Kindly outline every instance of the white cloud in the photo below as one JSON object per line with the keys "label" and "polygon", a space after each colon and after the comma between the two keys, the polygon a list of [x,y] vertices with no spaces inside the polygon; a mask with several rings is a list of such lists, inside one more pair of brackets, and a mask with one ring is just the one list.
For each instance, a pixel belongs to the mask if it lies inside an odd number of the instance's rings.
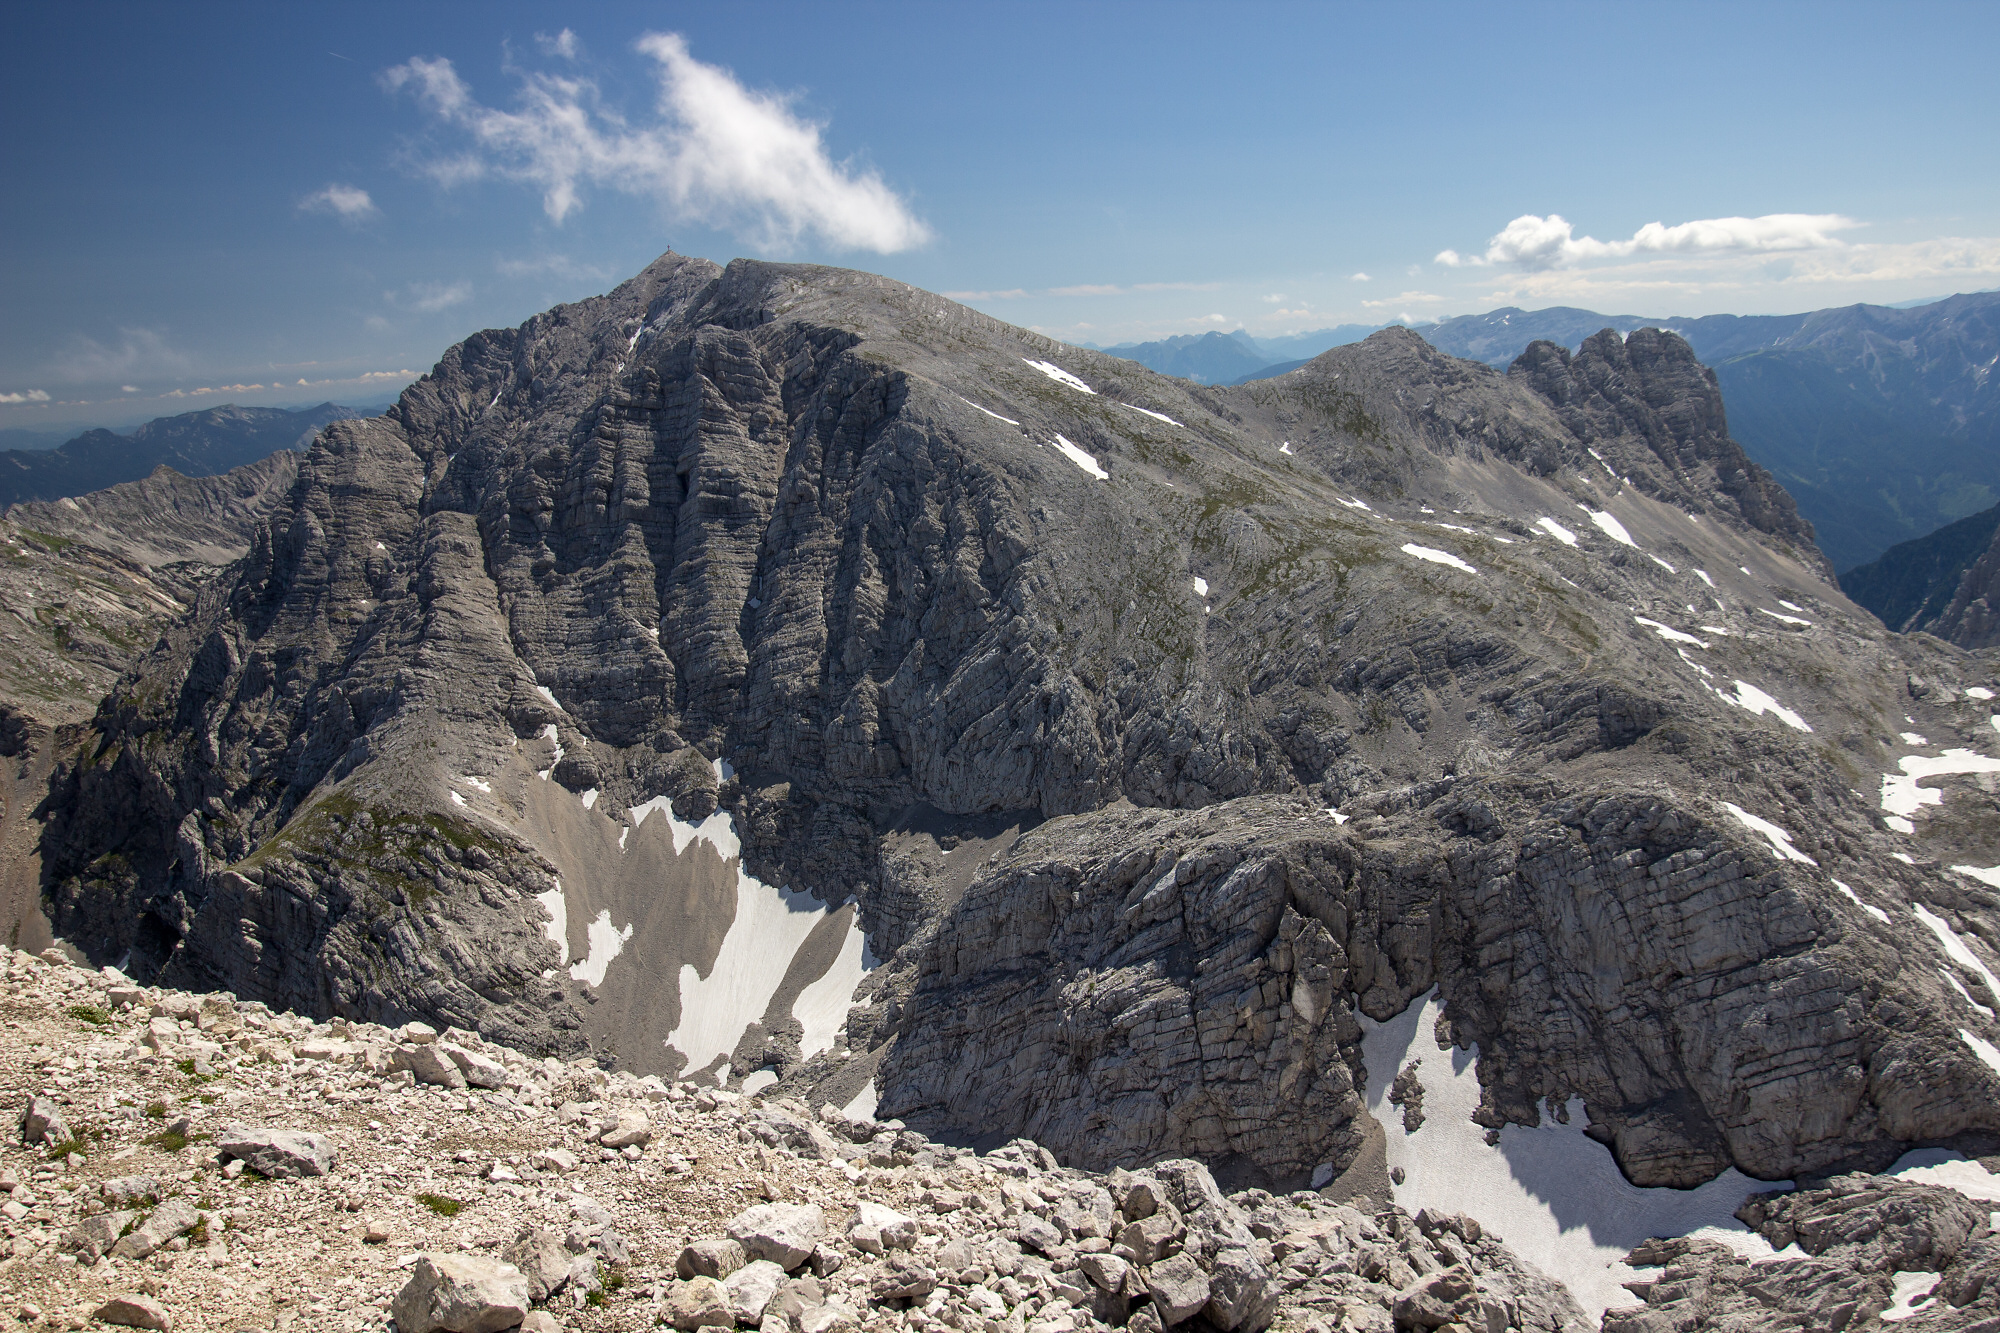
{"label": "white cloud", "polygon": [[1356,272],[1350,276],[1350,281],[1361,282],[1368,282],[1372,280],[1370,275],[1365,272]]}
{"label": "white cloud", "polygon": [[514,112],[481,106],[447,59],[414,58],[383,73],[389,90],[409,89],[434,116],[470,134],[475,148],[468,154],[426,164],[434,179],[453,185],[489,174],[540,186],[546,215],[558,224],[582,205],[581,189],[589,184],[659,198],[681,219],[745,231],[765,248],[781,248],[809,232],[838,247],[888,252],[910,249],[930,239],[930,231],[876,172],[831,160],[821,137],[823,126],[797,116],[783,96],[748,90],[725,69],[695,61],[679,34],[655,33],[641,37],[637,48],[656,62],[659,87],[655,122],[643,125],[601,105],[594,81],[525,73]]}
{"label": "white cloud", "polygon": [[[1420,291],[1406,291],[1393,297],[1376,300],[1366,300],[1361,303],[1365,308],[1380,308],[1418,303],[1437,303],[1448,299],[1441,295]],[[1406,316],[1404,322],[1409,322]]]}
{"label": "white cloud", "polygon": [[1278,304],[1284,302],[1286,298],[1282,293],[1270,294],[1261,298],[1265,303]]}
{"label": "white cloud", "polygon": [[1212,313],[1207,315],[1196,318],[1190,322],[1200,324],[1212,323],[1225,325],[1237,322],[1222,313]]}
{"label": "white cloud", "polygon": [[140,391],[137,385],[120,385],[120,391],[123,393],[136,393]]}
{"label": "white cloud", "polygon": [[1014,289],[963,291],[947,291],[941,294],[951,299],[961,301],[1026,298],[1032,295],[1027,290],[1019,288]]}
{"label": "white cloud", "polygon": [[175,378],[189,373],[189,358],[157,330],[140,327],[119,328],[117,342],[108,344],[86,336],[77,336],[50,359],[43,373],[64,383],[122,383],[138,378]]}
{"label": "white cloud", "polygon": [[552,254],[525,258],[501,260],[496,263],[496,268],[503,276],[514,278],[545,276],[571,280],[603,281],[613,276],[610,270],[598,266],[582,264],[567,255]]}
{"label": "white cloud", "polygon": [[45,391],[38,389],[24,391],[0,393],[0,404],[44,403],[50,401],[50,395]]}
{"label": "white cloud", "polygon": [[1754,218],[1732,217],[1691,221],[1670,227],[1657,222],[1645,224],[1630,239],[1610,241],[1575,236],[1572,224],[1559,215],[1528,215],[1515,218],[1489,240],[1485,254],[1467,256],[1450,249],[1439,252],[1435,262],[1449,266],[1515,265],[1530,269],[1571,267],[1588,260],[1624,258],[1641,253],[1785,252],[1838,249],[1844,245],[1833,233],[1862,225],[1839,214],[1772,214]]}
{"label": "white cloud", "polygon": [[405,288],[401,295],[388,294],[389,298],[397,304],[420,313],[436,313],[464,303],[473,295],[470,283],[462,281],[449,284],[428,281],[411,284]]}
{"label": "white cloud", "polygon": [[299,211],[330,213],[349,223],[357,223],[379,216],[379,211],[367,191],[347,184],[331,183],[299,200]]}
{"label": "white cloud", "polygon": [[553,36],[538,32],[534,34],[534,41],[545,55],[574,61],[581,53],[581,42],[573,31],[566,27]]}

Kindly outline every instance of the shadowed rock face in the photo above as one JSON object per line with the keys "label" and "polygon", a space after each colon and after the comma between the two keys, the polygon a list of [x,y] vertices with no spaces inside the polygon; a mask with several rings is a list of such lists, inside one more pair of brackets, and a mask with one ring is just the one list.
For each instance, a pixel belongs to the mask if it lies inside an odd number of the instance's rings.
{"label": "shadowed rock face", "polygon": [[[833,1049],[810,1049],[800,994],[832,968],[844,917],[771,969],[772,1001],[731,1052],[724,1078],[768,1067],[788,1090],[844,1105],[872,1075],[885,1114],[971,1138],[1025,1134],[1098,1166],[1199,1153],[1238,1178],[1287,1185],[1363,1152],[1358,1012],[1385,1019],[1436,984],[1452,1039],[1480,1044],[1483,1122],[1533,1122],[1548,1099],[1585,1098],[1593,1130],[1639,1183],[1693,1184],[1731,1163],[1762,1177],[1886,1160],[1910,1142],[1986,1143],[2000,1127],[1994,1076],[1964,1036],[2000,1041],[1982,976],[1942,953],[1916,902],[1987,958],[1995,898],[1944,864],[1998,854],[1992,797],[1963,777],[1902,836],[1883,832],[1878,793],[1910,730],[1956,745],[1988,737],[1989,660],[1883,632],[1839,595],[1784,495],[1729,442],[1712,381],[1671,334],[1533,350],[1506,376],[1392,330],[1241,389],[1201,389],[1010,327],[930,294],[862,273],[666,256],[616,291],[459,344],[382,419],[329,425],[243,563],[106,700],[80,753],[59,772],[43,849],[58,929],[106,962],[315,1011],[460,1024],[532,1050],[582,1050],[669,1073],[687,971],[706,983],[748,898],[784,886],[858,908],[878,958]],[[711,815],[742,845],[683,841]],[[675,837],[633,809],[668,799]]]}

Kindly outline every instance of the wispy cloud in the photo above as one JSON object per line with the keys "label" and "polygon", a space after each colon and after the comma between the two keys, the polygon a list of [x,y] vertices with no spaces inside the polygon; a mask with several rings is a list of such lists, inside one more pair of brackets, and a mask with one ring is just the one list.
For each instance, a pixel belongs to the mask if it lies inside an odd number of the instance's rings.
{"label": "wispy cloud", "polygon": [[581,42],[572,30],[566,27],[553,36],[539,32],[534,34],[534,40],[540,50],[546,55],[574,61],[581,53]]}
{"label": "wispy cloud", "polygon": [[350,224],[362,222],[379,216],[379,210],[366,190],[348,184],[330,183],[321,189],[303,197],[298,202],[299,211],[331,214]]}
{"label": "wispy cloud", "polygon": [[46,391],[39,389],[0,393],[0,404],[46,403],[50,401],[50,396]]}
{"label": "wispy cloud", "polygon": [[385,298],[400,307],[424,314],[436,313],[464,303],[471,298],[473,289],[469,282],[462,281],[448,284],[433,281],[409,284],[401,293],[385,293]]}
{"label": "wispy cloud", "polygon": [[1377,309],[1398,306],[1439,303],[1448,299],[1441,295],[1420,291],[1406,291],[1395,296],[1376,300],[1365,300],[1361,303],[1365,308]]}
{"label": "wispy cloud", "polygon": [[1150,282],[1134,284],[1079,284],[1032,290],[1021,288],[969,291],[945,291],[943,295],[958,300],[1022,299],[1041,296],[1066,297],[1106,297],[1170,291],[1212,291],[1221,289],[1223,284],[1216,282]]}
{"label": "wispy cloud", "polygon": [[1350,281],[1359,282],[1368,282],[1373,280],[1367,272],[1356,272],[1350,276]]}
{"label": "wispy cloud", "polygon": [[611,271],[599,266],[580,263],[566,254],[549,254],[522,258],[503,259],[496,262],[496,270],[505,277],[520,278],[545,276],[573,280],[603,281],[612,276]]}
{"label": "wispy cloud", "polygon": [[1862,224],[1838,214],[1772,214],[1753,218],[1733,217],[1697,220],[1670,226],[1655,221],[1640,228],[1630,239],[1607,241],[1574,234],[1573,224],[1557,214],[1543,216],[1529,214],[1515,218],[1489,240],[1484,254],[1465,256],[1450,248],[1440,252],[1434,262],[1449,266],[1512,265],[1530,269],[1569,268],[1585,261],[1624,258],[1643,253],[1785,252],[1836,249],[1845,244],[1832,233],[1855,228]]}
{"label": "wispy cloud", "polygon": [[636,47],[656,62],[658,87],[654,122],[639,124],[603,104],[594,80],[524,72],[515,111],[481,105],[447,59],[414,58],[383,73],[383,85],[393,91],[409,89],[437,119],[470,135],[472,151],[426,164],[432,177],[454,185],[489,175],[538,186],[547,216],[558,224],[582,205],[582,189],[591,185],[658,198],[682,219],[738,230],[768,249],[782,248],[811,233],[838,247],[891,253],[922,245],[932,233],[875,171],[832,160],[822,139],[822,125],[798,116],[786,96],[749,90],[727,70],[695,60],[679,34],[655,33],[642,37]]}
{"label": "wispy cloud", "polygon": [[49,379],[72,384],[124,382],[137,378],[171,379],[190,374],[189,357],[158,330],[141,327],[119,328],[116,341],[107,342],[80,335],[71,340],[51,357],[43,372]]}

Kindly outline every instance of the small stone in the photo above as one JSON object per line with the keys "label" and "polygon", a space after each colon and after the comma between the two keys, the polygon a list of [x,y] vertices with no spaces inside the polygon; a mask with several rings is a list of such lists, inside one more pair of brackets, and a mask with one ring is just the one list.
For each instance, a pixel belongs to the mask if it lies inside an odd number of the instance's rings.
{"label": "small stone", "polygon": [[409,1043],[396,1048],[391,1061],[395,1068],[409,1070],[418,1083],[458,1090],[468,1087],[466,1077],[457,1064],[433,1044]]}
{"label": "small stone", "polygon": [[122,1259],[145,1259],[171,1241],[194,1229],[201,1220],[200,1213],[184,1199],[172,1199],[152,1212],[140,1226],[119,1238],[110,1250],[112,1257]]}
{"label": "small stone", "polygon": [[535,1153],[531,1159],[533,1165],[539,1170],[563,1173],[576,1171],[580,1161],[573,1152],[560,1148],[554,1148]]}
{"label": "small stone", "polygon": [[731,1220],[727,1228],[729,1235],[740,1243],[750,1256],[770,1260],[789,1272],[805,1264],[824,1231],[824,1217],[820,1207],[808,1204],[770,1203],[751,1207]]}
{"label": "small stone", "polygon": [[859,1315],[852,1309],[839,1301],[828,1301],[818,1305],[808,1307],[793,1318],[792,1323],[799,1333],[858,1333],[860,1326]]}
{"label": "small stone", "polygon": [[927,1295],[937,1287],[937,1274],[931,1269],[906,1258],[896,1257],[875,1272],[870,1282],[870,1294],[878,1301],[915,1298]]}
{"label": "small stone", "polygon": [[614,1125],[597,1139],[602,1146],[618,1150],[633,1145],[642,1146],[650,1141],[652,1132],[650,1120],[642,1109],[633,1108],[620,1112]]}
{"label": "small stone", "polygon": [[521,1325],[530,1304],[528,1279],[511,1264],[484,1256],[465,1254],[425,1255],[419,1257],[408,1281],[394,1299],[391,1312],[401,1333],[495,1333]]}
{"label": "small stone", "polygon": [[1106,1253],[1091,1253],[1080,1256],[1079,1266],[1086,1276],[1098,1287],[1107,1293],[1120,1294],[1124,1289],[1131,1266],[1125,1260]]}
{"label": "small stone", "polygon": [[113,1296],[94,1311],[93,1317],[101,1322],[128,1327],[156,1330],[171,1330],[172,1324],[171,1317],[162,1305],[145,1295],[137,1293],[122,1293]]}
{"label": "small stone", "polygon": [[500,1089],[507,1086],[509,1079],[505,1067],[484,1055],[450,1043],[438,1043],[438,1049],[457,1066],[469,1086],[490,1089]]}
{"label": "small stone", "polygon": [[316,1177],[326,1175],[337,1162],[337,1149],[328,1137],[314,1133],[229,1126],[216,1136],[216,1149],[226,1157],[244,1161],[251,1169],[268,1178]]}
{"label": "small stone", "polygon": [[437,1031],[429,1025],[420,1021],[413,1021],[404,1025],[397,1033],[400,1041],[414,1045],[429,1045],[435,1043],[438,1037]]}
{"label": "small stone", "polygon": [[769,1302],[786,1281],[785,1271],[769,1260],[755,1260],[733,1273],[723,1282],[738,1325],[750,1326],[759,1323]]}
{"label": "small stone", "polygon": [[111,1249],[136,1214],[128,1209],[98,1214],[82,1219],[64,1237],[63,1248],[79,1254],[85,1262],[93,1263]]}
{"label": "small stone", "polygon": [[684,1248],[677,1259],[676,1274],[684,1280],[698,1276],[725,1279],[748,1261],[748,1256],[743,1245],[734,1239],[712,1238],[692,1243]]}
{"label": "small stone", "polygon": [[384,1244],[390,1239],[391,1234],[386,1224],[378,1220],[370,1220],[363,1223],[362,1238],[365,1244]]}
{"label": "small stone", "polygon": [[21,1124],[22,1141],[28,1145],[68,1142],[72,1136],[55,1102],[43,1096],[32,1096],[28,1101],[22,1113]]}
{"label": "small stone", "polygon": [[914,1219],[879,1204],[863,1200],[846,1226],[846,1237],[858,1250],[878,1256],[891,1249],[907,1249],[914,1246],[918,1230]]}
{"label": "small stone", "polygon": [[663,1312],[665,1320],[684,1333],[703,1327],[734,1327],[735,1318],[729,1295],[723,1283],[711,1277],[698,1276],[672,1284]]}
{"label": "small stone", "polygon": [[520,1326],[520,1333],[561,1333],[561,1326],[552,1314],[544,1310],[532,1310],[525,1316]]}
{"label": "small stone", "polygon": [[1178,1255],[1152,1265],[1144,1275],[1161,1321],[1168,1327],[1178,1325],[1198,1313],[1210,1302],[1210,1287],[1208,1278],[1194,1262],[1185,1255]]}
{"label": "small stone", "polygon": [[162,1192],[159,1180],[143,1174],[110,1178],[99,1183],[98,1191],[107,1204],[116,1209],[129,1208],[158,1201]]}
{"label": "small stone", "polygon": [[571,1257],[563,1240],[550,1228],[532,1225],[523,1228],[500,1253],[500,1258],[520,1270],[528,1282],[531,1299],[536,1302],[543,1302],[561,1288],[569,1276]]}

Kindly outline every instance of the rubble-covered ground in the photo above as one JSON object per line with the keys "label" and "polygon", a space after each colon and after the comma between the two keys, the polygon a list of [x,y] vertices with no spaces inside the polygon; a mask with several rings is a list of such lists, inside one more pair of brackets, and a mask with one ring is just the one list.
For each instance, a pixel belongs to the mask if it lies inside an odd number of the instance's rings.
{"label": "rubble-covered ground", "polygon": [[[464,1032],[311,1021],[228,998],[139,987],[110,969],[90,972],[53,951],[0,957],[0,1084],[21,1125],[0,1155],[0,1310],[29,1326],[79,1329],[110,1322],[187,1330],[573,1330],[754,1327],[765,1333],[956,1329],[961,1333],[1076,1333],[1118,1325],[1134,1330],[1588,1330],[1597,1320],[1468,1217],[1302,1193],[1222,1195],[1205,1166],[1185,1159],[1101,1175],[1063,1168],[1043,1149],[1022,1139],[983,1155],[835,1112],[522,1055]],[[1769,1266],[1682,1241],[1657,1248],[1666,1272],[1638,1287],[1649,1306],[1620,1315],[1619,1329],[1874,1326],[1881,1312],[1915,1315],[1906,1328],[1977,1328],[2000,1309],[1984,1275],[1994,1249],[1985,1206],[1936,1187],[1854,1176],[1790,1196],[1753,1196],[1743,1218],[1783,1249]]]}

